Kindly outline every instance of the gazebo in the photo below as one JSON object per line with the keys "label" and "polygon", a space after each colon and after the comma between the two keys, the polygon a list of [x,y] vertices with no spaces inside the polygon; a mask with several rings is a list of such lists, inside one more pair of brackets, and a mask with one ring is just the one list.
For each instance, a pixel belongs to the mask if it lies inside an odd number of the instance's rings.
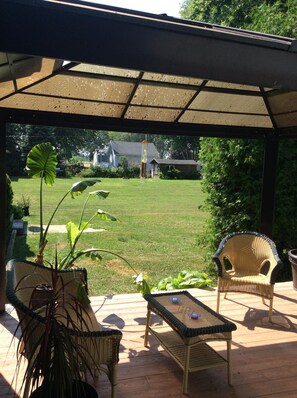
{"label": "gazebo", "polygon": [[[19,123],[62,126],[177,135],[265,139],[265,149],[260,230],[268,235],[272,232],[278,147],[279,139],[297,138],[297,40],[175,18],[165,15],[156,15],[81,1],[69,0],[1,0],[0,7],[0,172],[1,187],[5,186],[5,139],[7,123]],[[0,244],[0,310],[4,310],[5,257],[5,191],[1,189],[0,225],[2,232]]]}

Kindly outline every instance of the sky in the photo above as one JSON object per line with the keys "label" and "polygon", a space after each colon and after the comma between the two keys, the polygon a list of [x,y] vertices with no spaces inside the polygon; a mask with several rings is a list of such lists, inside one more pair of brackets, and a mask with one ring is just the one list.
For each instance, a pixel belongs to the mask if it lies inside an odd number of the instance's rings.
{"label": "sky", "polygon": [[180,17],[179,13],[180,7],[182,0],[89,0],[87,1],[101,4],[114,6],[131,9],[132,10],[136,10],[145,12],[149,12],[155,14],[161,14],[165,13],[169,16],[176,17]]}

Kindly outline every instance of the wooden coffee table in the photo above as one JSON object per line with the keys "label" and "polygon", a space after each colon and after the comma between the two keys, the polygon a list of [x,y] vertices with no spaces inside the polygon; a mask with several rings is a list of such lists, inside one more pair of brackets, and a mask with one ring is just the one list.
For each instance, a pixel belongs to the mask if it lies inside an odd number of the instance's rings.
{"label": "wooden coffee table", "polygon": [[[180,291],[178,292],[148,294],[143,297],[148,301],[146,327],[144,341],[144,345],[148,348],[148,334],[149,332],[156,337],[161,345],[183,370],[183,393],[187,394],[189,372],[223,365],[227,365],[228,379],[230,385],[232,381],[231,366],[231,345],[232,331],[236,330],[236,325],[223,317],[195,298],[188,291]],[[222,356],[211,347],[206,342],[221,340],[226,341],[227,345],[227,353],[226,358]],[[150,320],[152,312],[160,316],[164,322],[162,325],[150,326]]]}

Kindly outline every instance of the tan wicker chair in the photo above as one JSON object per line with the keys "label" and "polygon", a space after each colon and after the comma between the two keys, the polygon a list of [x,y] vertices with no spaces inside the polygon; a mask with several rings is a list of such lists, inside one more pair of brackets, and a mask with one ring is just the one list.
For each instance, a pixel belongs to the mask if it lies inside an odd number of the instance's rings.
{"label": "tan wicker chair", "polygon": [[278,271],[282,268],[283,264],[279,258],[274,242],[264,235],[256,232],[236,232],[225,237],[221,242],[217,251],[212,258],[216,263],[218,270],[217,307],[217,312],[219,312],[220,300],[220,293],[225,292],[225,299],[228,292],[243,292],[257,295],[262,297],[262,300],[267,299],[270,301],[269,310],[269,321],[272,321],[272,315],[274,286]]}
{"label": "tan wicker chair", "polygon": [[[84,304],[84,322],[81,321],[81,315],[76,318],[75,305],[71,304],[71,297],[73,302],[73,297],[78,294],[78,286],[82,280],[87,285],[87,273],[85,269],[77,269],[57,271],[63,282],[63,294],[67,303],[62,305],[62,312],[65,305],[67,306],[67,316],[72,309],[71,322],[77,318],[80,330],[71,328],[69,324],[65,326],[77,344],[87,353],[85,356],[89,362],[86,368],[105,371],[111,383],[111,396],[115,398],[116,374],[117,364],[119,360],[119,347],[122,336],[121,331],[111,329],[107,330],[103,330],[97,320],[90,304]],[[44,317],[42,315],[42,308],[43,300],[40,305],[32,304],[32,294],[37,285],[46,285],[51,286],[52,282],[51,269],[31,262],[25,261],[11,260],[7,266],[7,287],[6,291],[8,299],[16,309],[20,324],[21,330],[24,336],[24,354],[28,359],[33,348],[34,347],[36,353],[36,342],[45,329]],[[66,319],[63,314],[61,313],[61,319]]]}

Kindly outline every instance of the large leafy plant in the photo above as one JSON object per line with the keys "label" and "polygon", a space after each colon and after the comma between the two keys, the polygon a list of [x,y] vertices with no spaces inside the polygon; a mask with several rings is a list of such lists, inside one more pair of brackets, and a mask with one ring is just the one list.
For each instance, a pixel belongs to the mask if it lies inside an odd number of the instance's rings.
{"label": "large leafy plant", "polygon": [[[53,186],[56,176],[57,155],[55,148],[49,143],[41,143],[33,147],[28,154],[26,168],[29,176],[33,178],[40,178],[40,193],[39,197],[40,205],[40,229],[39,246],[37,258],[38,262],[43,263],[43,253],[47,243],[47,235],[51,224],[56,213],[67,196],[71,195],[72,199],[81,194],[88,188],[101,181],[99,180],[86,180],[75,183],[62,197],[55,207],[45,228],[43,226],[43,183],[49,186]],[[76,246],[81,235],[90,224],[95,217],[105,220],[115,221],[117,218],[99,208],[87,222],[83,220],[86,204],[91,197],[96,197],[104,199],[109,195],[109,191],[98,190],[89,193],[87,198],[84,203],[81,213],[78,225],[71,221],[66,224],[68,239],[70,246],[69,253],[59,263],[59,269],[72,266],[74,261],[79,257],[85,254],[90,254],[99,250],[93,249],[84,252],[80,251],[76,251]]]}
{"label": "large leafy plant", "polygon": [[[56,150],[50,143],[41,143],[33,147],[30,151],[27,157],[26,169],[30,177],[35,178],[40,178],[40,193],[39,197],[40,203],[40,232],[38,252],[36,262],[44,264],[44,250],[48,242],[47,237],[50,226],[56,213],[67,196],[71,196],[73,199],[84,192],[88,188],[100,182],[100,180],[84,180],[76,183],[64,194],[55,207],[45,228],[43,226],[43,184],[53,186],[56,176],[57,155]],[[109,195],[109,191],[101,190],[97,190],[88,193],[82,208],[78,223],[71,221],[66,223],[67,234],[69,246],[69,251],[63,258],[58,261],[58,269],[68,268],[73,266],[76,260],[82,256],[87,256],[93,259],[101,260],[101,253],[107,253],[112,254],[123,260],[133,271],[136,275],[133,278],[138,290],[144,293],[148,293],[150,289],[146,281],[140,272],[140,275],[127,260],[118,254],[101,248],[92,248],[84,250],[77,249],[78,242],[83,233],[90,225],[95,218],[102,220],[117,221],[116,217],[109,213],[98,208],[88,220],[84,221],[85,210],[89,200],[92,198],[106,199]]]}

